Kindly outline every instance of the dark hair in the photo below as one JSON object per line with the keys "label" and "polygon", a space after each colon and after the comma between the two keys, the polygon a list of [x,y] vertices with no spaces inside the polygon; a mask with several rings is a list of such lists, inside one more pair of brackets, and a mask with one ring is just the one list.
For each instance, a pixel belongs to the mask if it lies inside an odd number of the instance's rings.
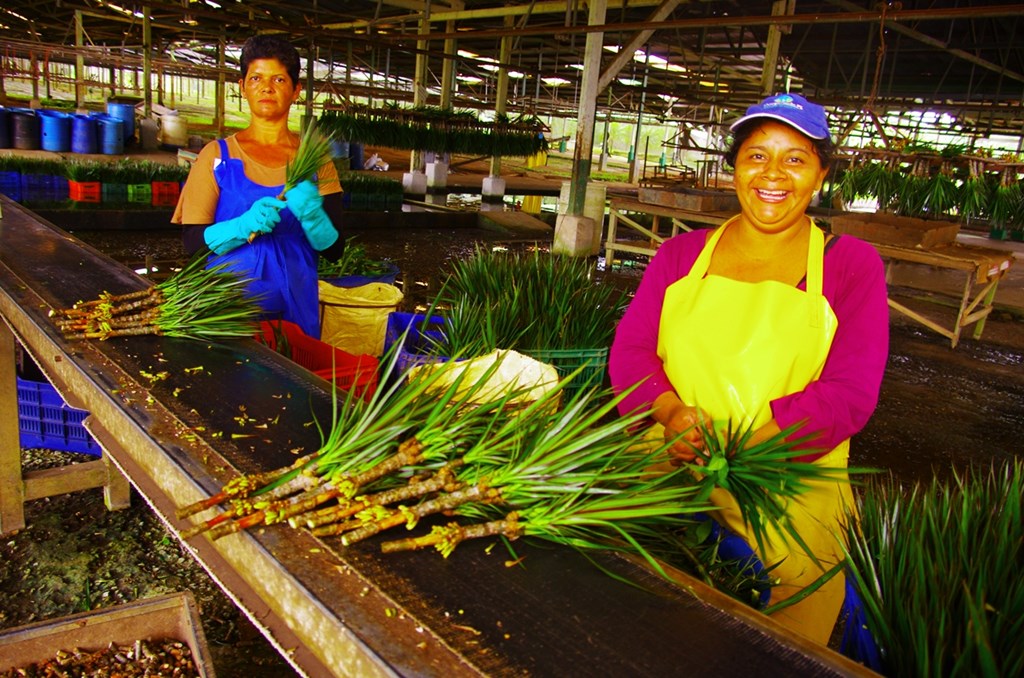
{"label": "dark hair", "polygon": [[[764,118],[753,118],[738,125],[733,132],[732,141],[724,156],[724,161],[729,167],[734,168],[738,152],[741,146],[765,120]],[[824,169],[830,169],[834,160],[835,146],[831,138],[817,139],[806,137],[810,141],[821,164]]]}
{"label": "dark hair", "polygon": [[271,35],[256,35],[247,39],[242,48],[240,63],[241,76],[244,81],[250,64],[253,60],[264,59],[276,59],[284,65],[292,81],[292,86],[297,86],[299,82],[300,59],[297,50],[287,41],[279,36]]}

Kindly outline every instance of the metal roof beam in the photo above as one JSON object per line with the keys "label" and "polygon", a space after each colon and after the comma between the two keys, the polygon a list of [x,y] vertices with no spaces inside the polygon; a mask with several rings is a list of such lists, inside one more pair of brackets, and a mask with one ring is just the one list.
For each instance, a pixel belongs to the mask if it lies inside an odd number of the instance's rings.
{"label": "metal roof beam", "polygon": [[[948,43],[901,24],[893,20],[885,19],[885,27],[902,34],[929,46],[939,49],[961,59],[995,72],[1005,77],[1024,82],[1024,74],[1016,72],[960,49],[951,47]],[[827,2],[843,9],[852,10],[859,6],[847,0],[826,0]],[[1012,16],[1020,16],[1024,11],[1024,5],[1014,5],[1015,9],[1012,13],[1000,14],[1001,17]],[[943,17],[951,20],[955,18],[980,18],[972,9],[968,8],[968,13],[959,15],[959,17]],[[901,14],[901,12],[895,12],[892,14]]]}

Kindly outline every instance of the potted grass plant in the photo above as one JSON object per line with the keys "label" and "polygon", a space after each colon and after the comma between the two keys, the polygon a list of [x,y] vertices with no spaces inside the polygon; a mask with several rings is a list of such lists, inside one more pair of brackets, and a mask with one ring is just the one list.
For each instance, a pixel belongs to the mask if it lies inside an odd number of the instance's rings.
{"label": "potted grass plant", "polygon": [[318,277],[333,285],[341,287],[355,287],[373,282],[393,284],[399,272],[398,267],[391,261],[374,259],[369,256],[364,245],[358,242],[355,235],[345,239],[345,246],[341,258],[335,261],[330,261],[320,256],[318,260]]}
{"label": "potted grass plant", "polygon": [[562,375],[572,372],[578,367],[585,366],[573,386],[581,387],[589,381],[603,379],[615,326],[624,311],[627,300],[613,287],[595,278],[592,264],[586,259],[556,255],[536,250],[524,254],[477,248],[473,256],[452,262],[448,276],[435,300],[436,314],[445,317],[443,340],[433,348],[440,355],[482,355],[496,349],[513,349],[554,365]]}
{"label": "potted grass plant", "polygon": [[931,675],[936,676],[1007,676],[1024,674],[1024,581],[1019,574],[1024,557],[1024,515],[1020,500],[1024,487],[1024,466],[1018,459],[986,469],[974,468],[955,475],[949,482],[938,479],[904,488],[891,479],[881,479],[869,484],[858,502],[859,523],[851,522],[847,535],[849,572],[862,602],[863,625],[870,633],[855,658],[867,662],[872,669],[889,676]]}

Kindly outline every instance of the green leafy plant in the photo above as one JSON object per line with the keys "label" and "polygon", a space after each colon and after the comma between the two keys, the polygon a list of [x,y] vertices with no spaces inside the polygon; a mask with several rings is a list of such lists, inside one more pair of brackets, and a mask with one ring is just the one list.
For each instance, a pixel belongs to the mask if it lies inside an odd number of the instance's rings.
{"label": "green leafy plant", "polygon": [[206,256],[200,255],[195,257],[177,274],[165,281],[145,289],[121,295],[101,294],[97,299],[77,303],[70,308],[50,311],[57,325],[69,340],[94,339],[152,334],[203,340],[214,340],[232,337],[252,337],[260,311],[255,300],[246,294],[247,281],[226,270],[223,265],[206,268]]}
{"label": "green leafy plant", "polygon": [[541,122],[535,116],[521,116],[515,119],[500,115],[494,122],[481,122],[474,113],[429,107],[405,108],[390,106],[378,108],[353,106],[344,111],[327,111],[320,117],[320,124],[337,138],[390,148],[498,156],[529,156],[547,148]]}
{"label": "green leafy plant", "polygon": [[323,278],[336,278],[348,276],[365,276],[369,277],[386,275],[394,270],[393,264],[386,260],[377,260],[372,258],[367,254],[365,246],[357,242],[355,235],[345,239],[345,245],[342,257],[335,261],[330,261],[322,257],[318,258],[318,277]]}
{"label": "green leafy plant", "polygon": [[447,317],[444,344],[438,348],[450,356],[460,352],[469,355],[486,353],[497,348],[512,348],[527,353],[531,351],[606,348],[610,345],[615,326],[627,302],[614,287],[595,279],[592,264],[583,258],[562,256],[536,250],[523,254],[478,248],[473,256],[452,262],[448,276],[436,299],[437,305]]}
{"label": "green leafy plant", "polygon": [[1024,487],[1024,465],[1017,459],[988,470],[975,469],[956,476],[950,484],[937,479],[905,489],[890,480],[870,484],[858,504],[859,523],[851,519],[847,534],[849,545],[848,563],[866,614],[867,626],[879,648],[884,675],[973,676],[1024,675],[1024,582],[1019,571],[1024,558],[1024,515],[1020,500]]}

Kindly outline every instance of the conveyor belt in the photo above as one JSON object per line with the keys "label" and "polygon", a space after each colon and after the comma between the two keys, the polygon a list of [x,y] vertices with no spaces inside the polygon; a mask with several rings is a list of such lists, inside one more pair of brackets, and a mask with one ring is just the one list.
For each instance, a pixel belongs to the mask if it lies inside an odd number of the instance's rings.
{"label": "conveyor belt", "polygon": [[[508,554],[499,543],[466,543],[446,560],[432,552],[380,555],[375,540],[344,550],[336,540],[316,540],[307,533],[277,526],[210,542],[204,537],[192,540],[193,554],[299,670],[310,675],[487,675],[574,676],[734,675],[754,671],[761,677],[855,675],[867,672],[836,654],[790,636],[759,615],[682,574],[680,585],[669,584],[627,559],[610,554],[599,557],[600,566],[643,582],[644,589],[614,580],[572,550],[516,542],[520,565],[507,566]],[[327,384],[253,341],[242,340],[223,345],[153,337],[66,344],[45,317],[49,307],[65,307],[106,290],[117,294],[146,284],[133,273],[1,196],[0,313],[71,403],[91,410],[90,425],[113,458],[172,530],[190,525],[173,517],[174,507],[209,495],[235,473],[277,468],[318,447],[319,437],[313,419],[328,423],[332,404]],[[151,384],[141,372],[168,372],[167,378]],[[242,407],[248,421],[240,426]]]}

